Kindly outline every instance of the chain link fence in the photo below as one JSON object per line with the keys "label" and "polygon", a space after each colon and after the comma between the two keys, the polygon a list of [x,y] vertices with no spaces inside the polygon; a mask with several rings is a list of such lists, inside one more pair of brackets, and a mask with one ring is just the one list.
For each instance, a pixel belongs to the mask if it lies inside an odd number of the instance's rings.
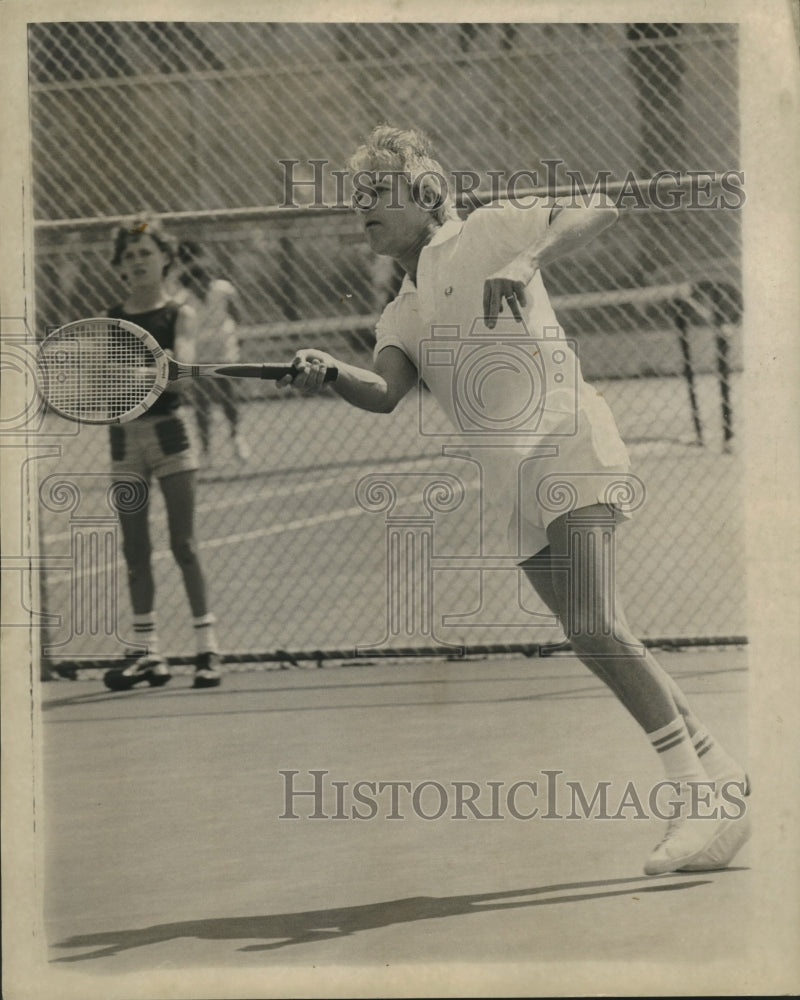
{"label": "chain link fence", "polygon": [[[731,641],[744,636],[744,568],[737,446],[741,352],[739,131],[736,27],[728,24],[558,24],[71,23],[33,24],[29,36],[34,188],[37,332],[82,316],[103,315],[125,292],[110,263],[113,224],[144,213],[160,215],[175,240],[194,241],[239,293],[238,351],[242,360],[289,360],[297,346],[318,346],[342,358],[370,365],[375,320],[402,277],[391,262],[370,254],[343,194],[341,174],[353,149],[377,122],[415,126],[429,133],[446,170],[482,181],[460,199],[464,215],[493,194],[493,177],[514,178],[519,197],[553,193],[575,198],[601,180],[620,209],[620,221],[582,252],[548,266],[544,278],[568,336],[575,338],[584,375],[607,397],[646,489],[646,503],[618,538],[619,587],[635,630],[654,641]],[[470,462],[442,454],[441,440],[421,434],[414,393],[391,417],[360,413],[329,394],[310,402],[264,385],[212,385],[194,390],[194,409],[208,445],[199,477],[197,533],[228,660],[374,651],[555,642],[559,635],[513,572],[476,566],[484,504]],[[132,632],[109,486],[107,430],[64,425],[49,415],[40,433],[59,442],[58,456],[39,459],[46,654],[56,662],[118,656]],[[176,659],[192,650],[189,614],[155,495],[153,532],[158,607],[165,647]],[[390,569],[398,530],[428,554],[401,588]],[[452,503],[425,506],[425,487],[437,477],[458,485]],[[369,502],[376,475],[398,493],[393,508]]]}

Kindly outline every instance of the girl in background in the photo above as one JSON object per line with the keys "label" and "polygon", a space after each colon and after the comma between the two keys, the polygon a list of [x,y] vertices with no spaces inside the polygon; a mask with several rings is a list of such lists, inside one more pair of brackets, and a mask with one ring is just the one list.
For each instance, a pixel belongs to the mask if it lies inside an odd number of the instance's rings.
{"label": "girl in background", "polygon": [[[237,290],[230,281],[214,276],[212,264],[203,248],[195,241],[187,240],[179,243],[178,256],[183,268],[179,276],[181,288],[176,299],[191,306],[196,316],[195,363],[236,363],[239,359],[237,328],[240,318]],[[196,385],[193,400],[204,455],[208,455],[210,443],[210,413],[213,402],[220,405],[228,424],[234,452],[239,459],[246,460],[250,454],[250,450],[240,433],[240,417],[234,381],[226,379],[217,379],[211,384]]]}
{"label": "girl in background", "polygon": [[[194,688],[217,687],[221,681],[214,617],[209,608],[204,575],[198,558],[194,530],[197,455],[180,390],[167,389],[145,415],[128,424],[110,426],[111,461],[113,474],[140,476],[147,488],[145,501],[137,510],[119,513],[133,614],[134,632],[147,651],[128,667],[107,671],[103,682],[113,690],[126,690],[143,681],[157,687],[169,682],[171,675],[159,648],[149,525],[149,487],[154,476],[159,482],[166,505],[171,551],[181,572],[192,615],[197,654]],[[193,362],[197,320],[191,307],[171,300],[166,288],[166,279],[174,260],[174,247],[157,220],[144,218],[116,229],[112,262],[128,289],[124,301],[108,310],[108,317],[128,320],[147,330],[166,351],[182,362]]]}

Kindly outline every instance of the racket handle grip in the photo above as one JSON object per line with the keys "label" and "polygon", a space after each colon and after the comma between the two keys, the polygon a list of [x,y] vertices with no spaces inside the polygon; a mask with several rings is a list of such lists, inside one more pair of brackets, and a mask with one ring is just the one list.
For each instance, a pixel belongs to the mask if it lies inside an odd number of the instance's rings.
{"label": "racket handle grip", "polygon": [[[265,364],[261,365],[240,365],[220,366],[215,369],[216,374],[232,377],[257,378],[276,381],[287,375],[294,377],[297,373],[297,369],[290,365],[274,365]],[[338,375],[338,368],[330,367],[326,370],[324,382],[334,381]]]}
{"label": "racket handle grip", "polygon": [[[336,380],[338,376],[338,368],[331,366],[326,369],[324,380],[325,383],[331,382]],[[294,378],[298,371],[293,366],[289,366],[284,369],[283,374],[290,374]],[[263,366],[268,368],[271,366]],[[271,377],[269,376],[261,376],[264,377]]]}

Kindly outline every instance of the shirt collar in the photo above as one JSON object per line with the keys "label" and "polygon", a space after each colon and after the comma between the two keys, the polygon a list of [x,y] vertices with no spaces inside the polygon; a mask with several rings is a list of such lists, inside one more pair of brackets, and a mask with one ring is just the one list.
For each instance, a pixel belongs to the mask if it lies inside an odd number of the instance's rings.
{"label": "shirt collar", "polygon": [[431,247],[440,244],[452,238],[458,234],[463,226],[463,221],[456,219],[447,219],[435,232],[426,247]]}
{"label": "shirt collar", "polygon": [[[448,219],[435,231],[430,241],[427,243],[422,252],[430,248],[448,241],[456,236],[461,230],[463,226],[463,221],[456,219]],[[415,283],[405,274],[400,288],[398,292],[398,296],[409,293],[416,293],[417,287]]]}

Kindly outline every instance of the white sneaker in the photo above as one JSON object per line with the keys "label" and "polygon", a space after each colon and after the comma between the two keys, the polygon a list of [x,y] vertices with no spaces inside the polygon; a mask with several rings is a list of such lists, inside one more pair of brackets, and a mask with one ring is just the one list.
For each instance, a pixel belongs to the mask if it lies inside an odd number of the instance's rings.
{"label": "white sneaker", "polygon": [[700,815],[691,815],[689,811],[691,798],[686,790],[680,794],[681,806],[677,816],[669,821],[665,835],[645,863],[644,872],[648,875],[659,875],[686,869],[688,865],[697,862],[705,853],[737,820],[730,818],[720,795],[716,794],[712,804]]}
{"label": "white sneaker", "polygon": [[[727,867],[738,852],[750,838],[752,834],[752,822],[749,809],[745,807],[744,812],[720,830],[717,836],[700,855],[690,862],[681,866],[679,870],[688,872],[721,870]],[[735,783],[742,797],[748,797],[750,793],[750,783],[746,773],[741,780]],[[718,792],[720,786],[731,783],[718,783]]]}

